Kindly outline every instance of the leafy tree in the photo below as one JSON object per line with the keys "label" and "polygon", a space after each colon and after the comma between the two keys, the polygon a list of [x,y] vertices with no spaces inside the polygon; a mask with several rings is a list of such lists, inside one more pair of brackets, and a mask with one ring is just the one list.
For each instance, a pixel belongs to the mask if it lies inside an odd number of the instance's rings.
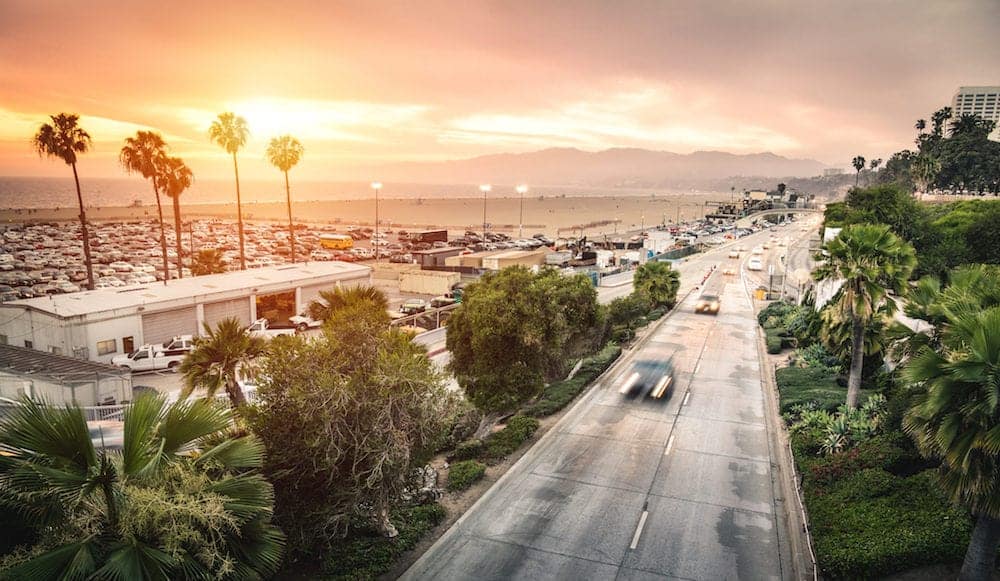
{"label": "leafy tree", "polygon": [[172,199],[175,230],[175,237],[178,277],[182,278],[183,263],[182,258],[182,239],[181,222],[179,198],[184,191],[192,185],[193,174],[180,157],[169,157],[164,159],[157,178],[161,185],[161,189]]}
{"label": "leafy tree", "polygon": [[242,408],[246,403],[246,398],[238,382],[237,372],[251,370],[255,359],[266,353],[267,345],[265,339],[250,334],[239,320],[231,317],[220,321],[214,330],[206,322],[204,326],[205,336],[196,338],[193,350],[182,361],[179,370],[183,376],[185,384],[181,394],[184,399],[196,389],[205,388],[208,397],[213,397],[221,387],[226,390],[233,408]]}
{"label": "leafy tree", "polygon": [[977,519],[959,578],[965,580],[987,580],[992,578],[1000,542],[1000,384],[997,380],[997,371],[1000,367],[1000,307],[994,305],[988,308],[945,309],[939,350],[926,347],[904,367],[903,377],[917,386],[914,404],[904,419],[904,429],[913,437],[924,456],[941,459],[940,483],[952,500],[967,507]]}
{"label": "leafy tree", "polygon": [[560,348],[553,346],[556,350],[550,359],[552,363],[546,373],[547,380],[562,376],[567,372],[566,363],[590,353],[603,345],[605,321],[605,312],[597,300],[597,293],[590,279],[583,275],[567,276],[552,267],[541,270],[536,276],[535,284],[555,309],[557,318],[551,322],[556,329],[565,329],[561,333],[564,339]]}
{"label": "leafy tree", "polygon": [[858,155],[853,158],[852,164],[856,171],[856,188],[859,184],[860,174],[864,170],[866,162],[865,157]]}
{"label": "leafy tree", "polygon": [[272,576],[280,564],[284,543],[283,534],[271,524],[273,489],[256,471],[263,463],[263,447],[254,436],[230,436],[230,413],[209,401],[180,402],[168,407],[160,397],[142,396],[125,412],[122,451],[96,450],[81,408],[58,408],[25,399],[0,426],[0,502],[30,516],[38,528],[39,542],[23,553],[16,553],[3,560],[0,576],[12,579],[257,579]]}
{"label": "leafy tree", "polygon": [[413,343],[408,335],[386,325],[387,313],[370,302],[357,302],[337,310],[319,338],[308,340],[298,336],[276,344],[261,366],[258,402],[250,423],[268,448],[267,472],[276,488],[276,519],[290,536],[298,554],[305,556],[328,547],[346,534],[354,517],[373,517],[387,536],[396,536],[388,516],[398,502],[413,468],[422,464],[442,438],[449,399],[440,375],[427,357],[423,347]]}
{"label": "leafy tree", "polygon": [[680,284],[679,273],[671,268],[670,263],[657,261],[649,261],[639,267],[634,276],[634,289],[645,293],[650,299],[654,306],[663,306],[671,309],[675,304]]}
{"label": "leafy tree", "polygon": [[205,248],[197,251],[192,260],[191,270],[194,276],[222,273],[227,272],[227,265],[221,250],[212,248]]}
{"label": "leafy tree", "polygon": [[1000,205],[992,204],[987,211],[981,213],[965,232],[965,242],[972,260],[977,263],[1000,264]]}
{"label": "leafy tree", "polygon": [[928,155],[918,155],[913,162],[912,173],[914,183],[918,192],[928,192],[931,186],[936,180],[941,168],[941,164],[939,160]]}
{"label": "leafy tree", "polygon": [[851,361],[848,385],[847,407],[856,408],[860,392],[864,351],[864,331],[880,308],[889,316],[893,314],[896,303],[887,297],[886,291],[890,289],[900,296],[905,292],[907,280],[916,263],[913,247],[890,231],[889,227],[884,225],[858,224],[845,227],[836,238],[824,245],[827,256],[817,256],[822,262],[813,273],[816,280],[844,281],[834,300],[843,318],[851,322]]}
{"label": "leafy tree", "polygon": [[125,143],[120,152],[119,157],[120,162],[127,173],[137,173],[152,182],[157,207],[164,277],[164,284],[168,284],[169,276],[169,269],[161,199],[159,174],[166,158],[167,145],[160,134],[152,131],[138,131],[135,136],[126,138]]}
{"label": "leafy tree", "polygon": [[385,312],[388,307],[388,301],[383,292],[374,286],[366,285],[362,285],[345,288],[338,286],[331,289],[319,292],[319,298],[310,302],[307,308],[311,318],[318,321],[328,321],[334,313],[347,307],[357,305],[361,303],[368,303],[388,316]]}
{"label": "leafy tree", "polygon": [[[487,275],[465,289],[462,303],[449,320],[446,344],[452,356],[450,367],[470,402],[484,414],[477,435],[486,435],[499,418],[540,393],[546,379],[553,379],[563,367],[568,353],[573,350],[572,338],[588,331],[584,330],[591,321],[597,321],[596,293],[580,293],[580,278],[560,278],[548,271],[536,276],[524,267],[512,267]],[[563,297],[581,297],[586,304],[574,304]]]}
{"label": "leafy tree", "polygon": [[53,123],[43,123],[32,139],[32,146],[40,156],[61,159],[72,168],[78,201],[84,257],[87,274],[87,289],[94,289],[93,268],[86,216],[76,166],[77,154],[87,153],[92,143],[91,136],[78,125],[79,115],[61,113],[50,117]]}
{"label": "leafy tree", "polygon": [[220,113],[216,120],[212,122],[209,131],[210,139],[228,152],[233,157],[234,171],[236,184],[238,229],[240,252],[240,270],[246,270],[244,229],[243,223],[237,159],[237,154],[247,141],[249,133],[245,119],[230,112]]}
{"label": "leafy tree", "polygon": [[286,196],[289,224],[290,254],[291,262],[295,263],[295,242],[288,171],[299,162],[304,150],[302,144],[290,134],[271,139],[267,151],[267,155],[269,162],[284,173],[286,185]]}

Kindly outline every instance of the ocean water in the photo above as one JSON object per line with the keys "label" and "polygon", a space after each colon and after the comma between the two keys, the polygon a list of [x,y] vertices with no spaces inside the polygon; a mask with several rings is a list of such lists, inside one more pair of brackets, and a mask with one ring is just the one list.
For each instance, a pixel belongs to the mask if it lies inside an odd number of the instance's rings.
{"label": "ocean water", "polygon": [[[63,178],[9,177],[0,176],[0,209],[28,209],[77,207],[75,187],[71,176]],[[80,181],[84,204],[88,207],[116,207],[136,205],[149,206],[155,205],[154,194],[148,181],[138,179],[114,178],[88,178]],[[374,195],[368,183],[352,182],[320,182],[298,181],[293,184],[292,194],[296,201],[367,199]],[[479,197],[478,186],[469,184],[454,184],[450,185],[387,183],[381,191],[382,197],[407,199],[428,198],[456,198]],[[595,188],[568,186],[539,186],[532,189],[526,196],[595,196],[599,197],[618,196],[680,195],[682,192],[656,191],[639,189]],[[184,205],[235,202],[235,186],[232,180],[205,180],[196,181],[182,196]],[[285,202],[284,185],[276,180],[266,181],[241,180],[241,196],[244,203]],[[490,195],[494,197],[517,197],[512,188],[496,187]]]}

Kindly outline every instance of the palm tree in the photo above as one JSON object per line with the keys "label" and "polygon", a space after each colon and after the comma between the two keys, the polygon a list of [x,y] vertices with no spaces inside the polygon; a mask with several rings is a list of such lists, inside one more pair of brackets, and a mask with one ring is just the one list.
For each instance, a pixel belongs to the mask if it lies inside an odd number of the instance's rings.
{"label": "palm tree", "polygon": [[336,312],[347,307],[365,302],[369,303],[379,311],[385,311],[388,307],[388,301],[384,293],[374,286],[362,285],[345,289],[339,286],[327,291],[320,291],[318,300],[311,301],[308,306],[309,315],[316,321],[326,321]]}
{"label": "palm tree", "polygon": [[245,119],[230,112],[220,113],[217,119],[211,125],[209,131],[210,139],[231,154],[233,158],[234,170],[236,183],[238,227],[240,251],[240,270],[246,270],[244,231],[243,223],[237,159],[237,153],[246,143],[249,133]]}
{"label": "palm tree", "polygon": [[672,307],[675,302],[680,283],[679,278],[679,273],[671,268],[668,262],[650,261],[639,267],[634,276],[634,288],[641,292],[645,292],[651,301],[657,306],[667,306]]}
{"label": "palm tree", "polygon": [[884,311],[886,316],[892,316],[896,303],[887,297],[887,289],[900,295],[904,293],[909,276],[916,264],[915,252],[909,243],[895,235],[886,225],[856,224],[845,227],[838,236],[823,246],[827,255],[816,257],[822,262],[812,274],[817,281],[844,281],[835,298],[835,308],[839,309],[844,319],[851,323],[851,361],[848,385],[847,406],[852,409],[856,407],[860,393],[864,351],[864,332],[878,311]]}
{"label": "palm tree", "polygon": [[852,165],[856,170],[857,173],[856,178],[856,187],[858,186],[861,172],[865,167],[866,161],[864,157],[859,155],[854,157],[852,161]]}
{"label": "palm tree", "polygon": [[994,306],[983,310],[947,312],[941,335],[943,345],[939,351],[926,347],[904,367],[903,377],[918,386],[912,407],[904,418],[903,427],[914,438],[923,455],[941,459],[940,483],[952,500],[967,507],[977,519],[959,577],[963,580],[992,580],[1000,540],[1000,384],[997,380],[997,371],[1000,367],[1000,307]]}
{"label": "palm tree", "polygon": [[178,278],[182,278],[183,263],[182,258],[182,236],[179,197],[192,184],[193,174],[180,157],[169,157],[164,160],[156,179],[160,182],[160,188],[172,199],[175,230]]}
{"label": "palm tree", "polygon": [[192,258],[191,268],[193,275],[197,276],[220,273],[224,273],[227,269],[223,254],[219,249],[211,248],[206,248],[198,251]]}
{"label": "palm tree", "polygon": [[50,117],[53,124],[43,123],[31,141],[36,152],[41,156],[61,159],[72,168],[78,200],[85,263],[87,274],[87,288],[92,290],[94,286],[92,259],[85,212],[76,166],[77,154],[86,153],[90,148],[92,141],[90,135],[77,125],[80,116],[74,114],[61,113]]}
{"label": "palm tree", "polygon": [[923,131],[927,128],[927,124],[925,119],[918,119],[914,126],[918,133],[918,137],[923,134]]}
{"label": "palm tree", "polygon": [[16,507],[36,523],[40,541],[29,551],[5,562],[0,577],[14,579],[152,579],[265,578],[274,574],[280,565],[285,536],[270,523],[273,506],[273,488],[255,469],[262,467],[264,447],[254,436],[230,437],[232,413],[210,401],[180,402],[167,407],[162,398],[142,395],[124,413],[122,450],[96,449],[81,408],[50,406],[24,398],[0,427],[0,502]]}
{"label": "palm tree", "polygon": [[158,176],[166,156],[167,145],[160,134],[150,131],[138,131],[135,137],[127,137],[118,159],[127,173],[138,173],[152,182],[156,201],[158,214],[164,278],[165,286],[170,278],[166,242]]}
{"label": "palm tree", "polygon": [[912,173],[916,187],[920,192],[925,193],[929,190],[936,180],[941,168],[941,164],[938,159],[927,154],[921,154],[914,160],[912,168]]}
{"label": "palm tree", "polygon": [[289,224],[289,232],[291,252],[291,262],[295,263],[295,243],[288,171],[298,163],[303,153],[304,149],[301,143],[289,134],[271,139],[266,153],[270,163],[284,173],[286,185],[286,196]]}
{"label": "palm tree", "polygon": [[204,327],[206,336],[196,339],[194,348],[183,361],[179,369],[185,381],[185,386],[181,394],[186,399],[198,387],[206,389],[207,397],[213,397],[221,387],[229,396],[232,406],[238,409],[246,405],[246,399],[237,379],[238,371],[251,368],[255,359],[266,352],[267,344],[263,338],[251,335],[237,318],[225,318],[213,329],[206,323]]}

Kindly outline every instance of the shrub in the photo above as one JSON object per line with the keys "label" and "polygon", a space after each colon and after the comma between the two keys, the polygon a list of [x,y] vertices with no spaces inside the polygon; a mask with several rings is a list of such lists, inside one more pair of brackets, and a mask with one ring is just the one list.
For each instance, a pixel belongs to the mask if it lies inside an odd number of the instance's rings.
{"label": "shrub", "polygon": [[390,539],[380,535],[377,530],[363,523],[358,523],[358,527],[352,530],[347,538],[332,544],[330,549],[324,555],[322,566],[326,579],[335,580],[349,580],[374,579],[390,569],[401,554],[413,548],[427,532],[442,521],[446,515],[445,509],[440,505],[435,503],[401,508],[390,517],[400,534],[395,538]]}
{"label": "shrub", "polygon": [[568,404],[584,389],[589,385],[615,361],[621,353],[621,349],[617,344],[611,343],[594,355],[585,359],[577,373],[572,379],[554,382],[548,385],[538,399],[524,410],[523,414],[535,417],[543,417],[561,410]]}
{"label": "shrub", "polygon": [[782,350],[782,341],[781,337],[771,335],[767,335],[765,339],[766,349],[767,353],[772,354],[779,354]]}
{"label": "shrub", "polygon": [[450,466],[448,478],[447,489],[453,492],[466,490],[476,482],[482,478],[485,472],[486,466],[480,462],[473,460],[467,460],[454,463]]}
{"label": "shrub", "polygon": [[532,417],[518,415],[511,418],[503,429],[487,437],[485,441],[486,455],[489,459],[499,460],[513,453],[526,441],[531,437],[540,425],[538,420]]}
{"label": "shrub", "polygon": [[485,451],[485,445],[482,439],[469,439],[459,444],[448,456],[449,461],[457,461],[473,459],[481,457]]}
{"label": "shrub", "polygon": [[759,312],[757,318],[760,326],[766,328],[780,326],[784,324],[784,318],[794,311],[796,307],[789,303],[781,301],[777,301],[770,304]]}
{"label": "shrub", "polygon": [[961,561],[970,537],[971,521],[964,512],[951,506],[943,496],[934,479],[933,471],[926,471],[908,478],[897,477],[879,468],[868,468],[842,478],[828,487],[807,486],[806,500],[809,510],[818,562],[825,575],[835,579],[851,579],[874,578],[923,565]]}
{"label": "shrub", "polygon": [[788,367],[778,369],[775,375],[780,397],[780,406],[782,415],[788,413],[794,406],[814,403],[817,409],[822,409],[833,412],[846,400],[846,390],[837,386],[836,377],[827,370],[822,368],[800,368]]}

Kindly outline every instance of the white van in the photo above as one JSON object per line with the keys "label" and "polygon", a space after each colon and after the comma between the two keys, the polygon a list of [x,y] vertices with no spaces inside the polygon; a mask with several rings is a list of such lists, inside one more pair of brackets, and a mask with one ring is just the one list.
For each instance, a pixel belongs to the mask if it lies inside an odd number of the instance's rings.
{"label": "white van", "polygon": [[763,270],[763,266],[761,258],[754,256],[756,257],[751,257],[748,261],[747,266],[748,270],[755,271],[759,271]]}

